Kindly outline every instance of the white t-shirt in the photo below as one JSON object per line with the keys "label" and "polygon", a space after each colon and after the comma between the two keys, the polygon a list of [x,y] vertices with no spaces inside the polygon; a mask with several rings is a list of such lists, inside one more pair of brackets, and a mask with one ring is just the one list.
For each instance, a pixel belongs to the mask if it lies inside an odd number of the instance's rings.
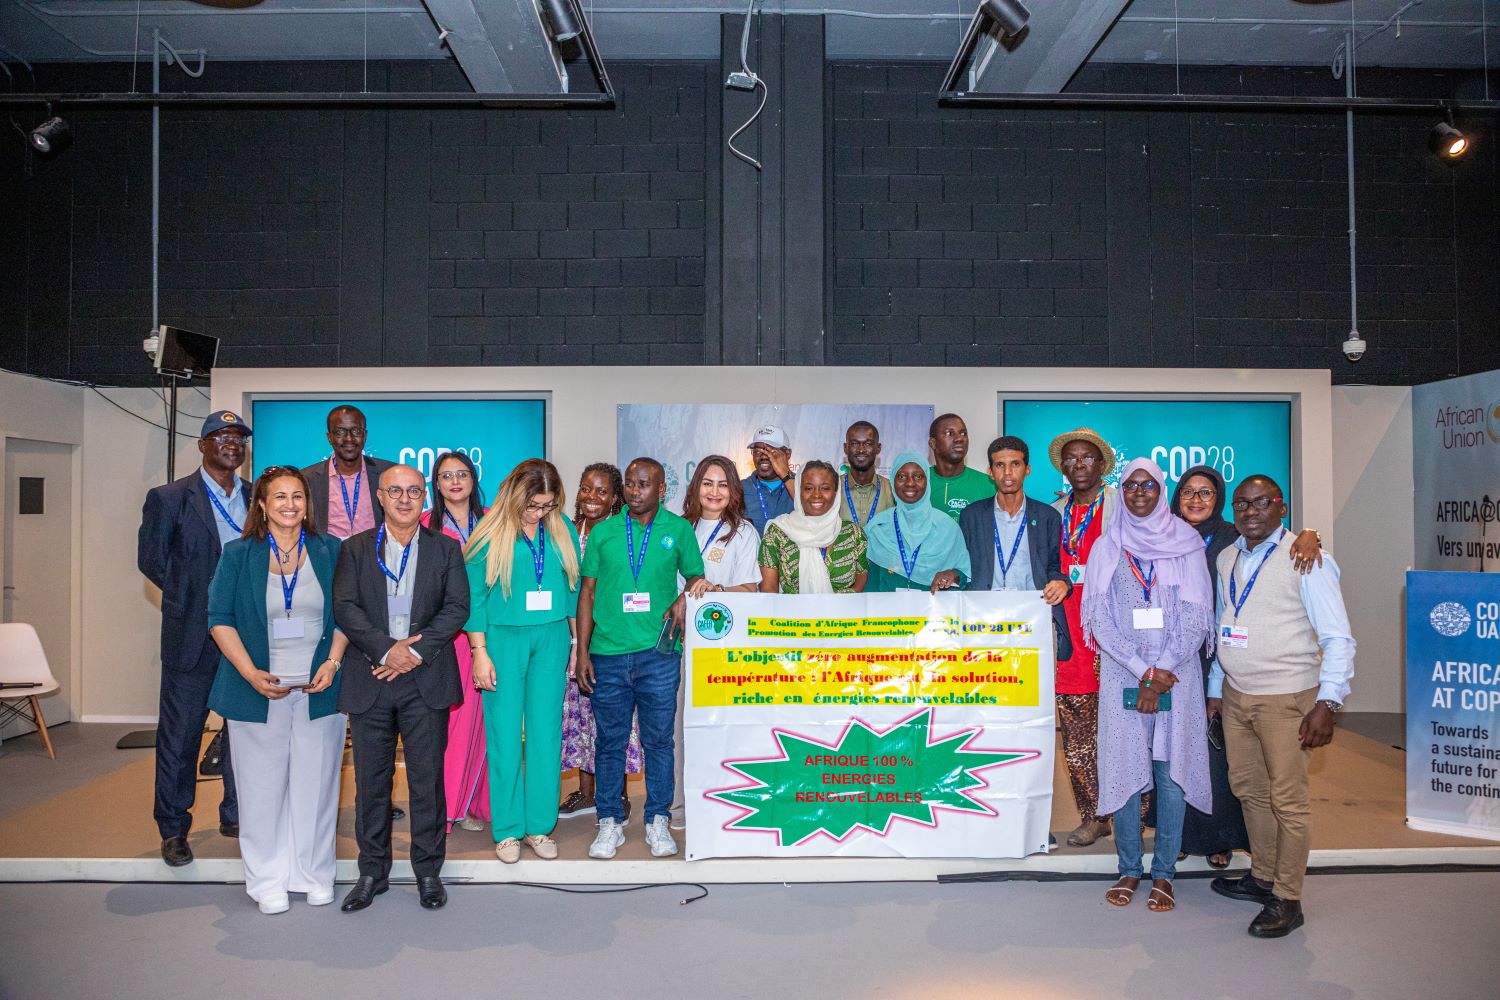
{"label": "white t-shirt", "polygon": [[706,544],[720,522],[703,519],[696,524],[695,531],[703,558],[706,579],[711,583],[727,588],[735,586],[761,582],[761,572],[758,564],[759,534],[752,523],[747,520],[742,520],[731,538],[727,538],[728,526],[721,528],[711,544]]}

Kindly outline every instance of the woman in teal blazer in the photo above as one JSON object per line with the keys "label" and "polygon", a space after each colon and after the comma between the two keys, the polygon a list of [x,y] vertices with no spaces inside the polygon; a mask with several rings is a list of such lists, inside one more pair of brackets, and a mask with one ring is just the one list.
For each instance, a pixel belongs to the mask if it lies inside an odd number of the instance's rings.
{"label": "woman in teal blazer", "polygon": [[472,652],[472,676],[481,693],[486,732],[492,832],[498,858],[507,864],[519,861],[522,838],[539,859],[557,858],[557,846],[550,836],[558,817],[562,716],[566,678],[572,662],[580,564],[576,531],[558,512],[564,500],[560,478],[552,463],[533,458],[518,465],[500,485],[495,501],[472,534],[464,552],[470,585],[470,617],[465,627]]}
{"label": "woman in teal blazer", "polygon": [[209,588],[208,623],[222,654],[208,704],[228,721],[235,750],[231,765],[241,796],[240,846],[247,892],[265,914],[289,909],[289,892],[306,893],[309,905],[324,905],[332,901],[335,866],[335,836],[346,721],[338,711],[339,665],[348,641],[334,626],[332,588],[339,539],[314,533],[307,480],[293,467],[269,467],[255,483],[242,538],[226,544]]}

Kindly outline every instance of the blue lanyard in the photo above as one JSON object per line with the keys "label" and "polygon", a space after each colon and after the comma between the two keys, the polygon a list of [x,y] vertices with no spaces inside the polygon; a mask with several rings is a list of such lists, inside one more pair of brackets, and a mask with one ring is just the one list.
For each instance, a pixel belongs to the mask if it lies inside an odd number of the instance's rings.
{"label": "blue lanyard", "polygon": [[1231,571],[1229,583],[1229,594],[1234,610],[1235,619],[1237,622],[1240,612],[1246,603],[1257,580],[1260,572],[1276,549],[1278,543],[1272,543],[1265,556],[1247,580],[1243,596],[1237,598],[1234,574],[1234,569],[1237,569],[1239,559],[1237,555],[1235,565]]}
{"label": "blue lanyard", "polygon": [[[915,570],[922,544],[918,544],[912,553],[910,561],[907,560],[904,538],[901,531],[899,512],[893,518],[899,554],[903,567],[905,577],[910,580]],[[826,559],[826,548],[824,552]]]}
{"label": "blue lanyard", "polygon": [[1203,540],[1205,551],[1209,548],[1213,540],[1214,536],[1211,532],[1210,534],[1205,536]]}
{"label": "blue lanyard", "polygon": [[537,523],[537,542],[535,546],[522,531],[520,535],[521,539],[527,546],[532,556],[538,591],[542,590],[542,582],[545,564],[545,530],[542,524]]}
{"label": "blue lanyard", "polygon": [[763,520],[767,522],[771,519],[767,506],[765,497],[766,491],[757,477],[754,482],[759,503],[763,516]]}
{"label": "blue lanyard", "polygon": [[455,533],[459,534],[462,543],[467,544],[469,538],[475,526],[475,518],[472,509],[469,510],[467,517],[467,532],[463,529],[445,506],[444,509],[444,518],[453,526]]}
{"label": "blue lanyard", "polygon": [[385,576],[397,584],[398,590],[406,568],[412,542],[415,538],[415,532],[403,549],[400,567],[398,574],[392,574],[385,564],[383,558],[383,544],[385,536],[386,526],[382,523],[377,533],[376,546],[377,562]]}
{"label": "blue lanyard", "polygon": [[1015,563],[1021,542],[1026,530],[1025,512],[1023,507],[1021,523],[1011,547],[1009,559],[1004,558],[1002,550],[998,508],[995,514],[994,521],[994,541],[997,561],[1000,571],[1000,581],[1004,584],[1011,568]]}
{"label": "blue lanyard", "polygon": [[850,519],[862,527],[867,526],[877,511],[881,492],[881,484],[877,474],[875,481],[875,495],[872,503],[865,517],[862,521],[857,514],[849,484],[847,473],[843,483],[846,502],[850,513]]}
{"label": "blue lanyard", "polygon": [[354,530],[356,513],[359,501],[362,476],[362,471],[356,474],[354,491],[352,504],[346,486],[345,479],[341,473],[337,473],[341,490],[343,503],[348,519],[351,532]]}
{"label": "blue lanyard", "polygon": [[639,587],[639,576],[644,566],[650,535],[653,528],[655,517],[646,527],[639,550],[638,556],[633,541],[633,529],[634,517],[627,512],[626,517],[627,556],[635,585]]}
{"label": "blue lanyard", "polygon": [[272,549],[278,559],[278,569],[281,579],[281,585],[283,592],[285,609],[287,618],[291,617],[293,597],[300,571],[301,557],[304,548],[305,538],[305,528],[299,534],[297,553],[297,565],[289,584],[282,568],[279,550],[274,536],[268,532],[268,538]]}
{"label": "blue lanyard", "polygon": [[1151,598],[1151,593],[1155,583],[1154,566],[1154,561],[1149,572],[1144,570],[1139,560],[1127,551],[1133,574],[1142,587],[1145,600],[1149,606]]}
{"label": "blue lanyard", "polygon": [[723,526],[723,520],[721,519],[716,524],[710,535],[701,547],[700,554],[706,553],[713,543]]}
{"label": "blue lanyard", "polygon": [[219,500],[212,489],[208,489],[208,494],[210,501],[227,524],[237,533],[242,532],[242,527],[233,520],[223,505]]}

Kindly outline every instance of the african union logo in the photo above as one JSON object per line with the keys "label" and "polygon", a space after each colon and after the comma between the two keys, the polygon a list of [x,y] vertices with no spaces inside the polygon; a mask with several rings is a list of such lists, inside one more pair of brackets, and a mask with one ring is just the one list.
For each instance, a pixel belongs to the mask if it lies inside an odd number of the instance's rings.
{"label": "african union logo", "polygon": [[1429,617],[1433,628],[1440,634],[1446,637],[1453,638],[1463,635],[1471,626],[1471,615],[1463,605],[1455,602],[1445,602],[1437,604],[1431,611]]}
{"label": "african union logo", "polygon": [[706,603],[697,611],[694,624],[699,635],[705,639],[717,639],[725,637],[733,626],[733,618],[729,609],[721,603]]}

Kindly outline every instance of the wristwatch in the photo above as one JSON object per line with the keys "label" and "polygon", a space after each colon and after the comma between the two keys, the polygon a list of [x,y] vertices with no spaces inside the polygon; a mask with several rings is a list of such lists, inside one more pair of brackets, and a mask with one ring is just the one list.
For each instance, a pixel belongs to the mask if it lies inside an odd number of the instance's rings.
{"label": "wristwatch", "polygon": [[1331,713],[1336,714],[1342,710],[1342,703],[1328,699],[1323,699],[1318,702],[1326,707]]}

